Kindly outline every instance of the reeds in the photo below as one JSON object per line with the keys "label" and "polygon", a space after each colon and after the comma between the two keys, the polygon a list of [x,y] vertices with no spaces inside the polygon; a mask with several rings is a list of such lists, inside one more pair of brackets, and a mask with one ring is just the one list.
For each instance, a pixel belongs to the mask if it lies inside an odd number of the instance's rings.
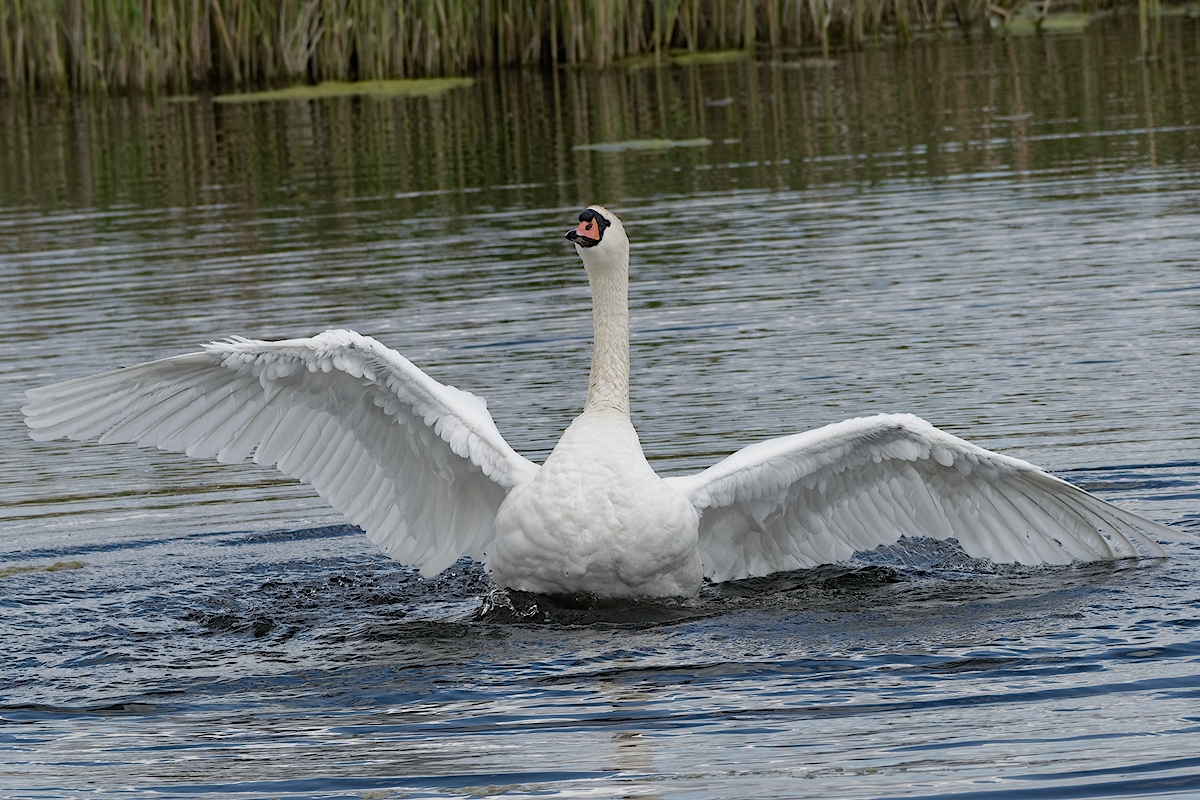
{"label": "reeds", "polygon": [[330,79],[350,80],[459,75],[494,66],[541,64],[612,64],[625,58],[676,49],[699,50],[852,46],[886,33],[906,40],[916,30],[940,29],[947,14],[965,28],[985,28],[987,0],[0,0],[0,84],[10,89],[141,90],[185,91],[199,88],[263,86]]}
{"label": "reeds", "polygon": [[[1132,14],[1098,34],[951,47],[918,46],[898,55],[878,48],[841,55],[833,66],[809,59],[758,64],[746,60],[674,72],[667,81],[658,70],[566,70],[546,78],[502,72],[436,98],[400,96],[371,102],[271,103],[156,102],[146,96],[84,97],[66,104],[48,96],[7,103],[0,117],[0,204],[19,220],[36,221],[47,208],[165,208],[197,223],[179,228],[207,248],[208,214],[267,214],[328,234],[328,226],[351,229],[360,213],[413,218],[423,211],[453,227],[464,214],[514,205],[529,209],[559,209],[606,198],[639,198],[827,185],[851,189],[899,180],[919,182],[971,175],[984,182],[1063,164],[1069,182],[1084,175],[1106,180],[1116,164],[1166,166],[1162,184],[1184,191],[1197,157],[1193,122],[1200,108],[1198,20],[1169,20],[1157,59],[1139,59],[1138,17]],[[600,152],[573,146],[647,139],[694,140],[703,137],[714,144],[650,152]],[[32,222],[0,230],[19,281],[22,243],[42,230]],[[84,214],[77,223],[111,239],[108,217]],[[258,252],[257,226],[237,226],[238,247]],[[160,236],[165,217],[159,213],[136,216],[151,236]],[[296,196],[333,204],[320,213],[297,210]]]}

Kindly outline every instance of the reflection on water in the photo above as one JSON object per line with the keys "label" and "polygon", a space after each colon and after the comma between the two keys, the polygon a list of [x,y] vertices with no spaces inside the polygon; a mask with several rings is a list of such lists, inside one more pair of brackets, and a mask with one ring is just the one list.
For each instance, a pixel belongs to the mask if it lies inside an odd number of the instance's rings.
{"label": "reflection on water", "polygon": [[[950,176],[985,171],[1063,170],[1094,173],[1133,160],[1152,167],[1194,160],[1197,146],[1195,20],[1170,20],[1159,59],[1141,58],[1134,19],[1119,15],[1087,36],[1039,37],[963,44],[934,41],[906,52],[882,50],[840,54],[835,60],[782,60],[664,69],[563,70],[545,80],[532,73],[503,71],[437,98],[347,98],[333,101],[218,105],[203,97],[183,101],[94,98],[68,103],[8,100],[0,127],[0,195],[5,205],[114,207],[125,203],[178,209],[234,202],[252,209],[399,197],[403,213],[458,213],[497,205],[574,206],[586,198],[786,188]],[[710,146],[618,155],[576,150],[575,145],[649,139],[712,142]]]}
{"label": "reflection on water", "polygon": [[[228,333],[281,338],[343,325],[380,337],[440,379],[485,396],[504,436],[539,461],[582,404],[590,347],[587,286],[562,234],[578,207],[600,199],[623,214],[635,244],[631,305],[635,423],[657,468],[693,471],[746,443],[858,414],[909,410],[982,444],[1032,459],[1126,507],[1194,531],[1200,524],[1200,372],[1191,367],[1200,349],[1200,145],[1195,22],[1170,20],[1159,60],[1139,59],[1136,29],[1118,17],[1082,36],[963,44],[922,42],[905,51],[839,55],[835,63],[804,61],[610,72],[504,73],[437,98],[220,106],[206,100],[0,101],[0,677],[0,793],[41,798],[104,790],[135,796],[602,796],[796,797],[1196,795],[1197,548],[1172,544],[1170,560],[1040,569],[996,567],[938,543],[908,542],[831,567],[706,588],[686,605],[590,609],[495,593],[480,567],[464,562],[430,582],[385,559],[306,488],[255,466],[224,467],[124,446],[28,441],[16,411],[26,387],[179,352]],[[635,142],[605,151],[577,146]]]}

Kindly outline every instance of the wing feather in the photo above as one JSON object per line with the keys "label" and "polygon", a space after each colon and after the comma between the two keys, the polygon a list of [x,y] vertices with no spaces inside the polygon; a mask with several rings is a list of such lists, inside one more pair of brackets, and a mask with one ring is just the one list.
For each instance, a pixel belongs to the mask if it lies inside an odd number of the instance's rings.
{"label": "wing feather", "polygon": [[308,414],[308,409],[303,406],[293,406],[280,409],[282,413],[278,413],[274,424],[264,436],[253,455],[253,460],[257,463],[268,465],[276,465],[289,454],[304,432],[302,421]]}
{"label": "wing feather", "polygon": [[232,463],[251,457],[310,484],[387,552],[431,576],[465,553],[480,556],[490,537],[492,519],[508,489],[530,480],[538,467],[513,451],[498,433],[482,399],[437,382],[379,342],[350,331],[329,331],[314,338],[269,342],[238,338],[207,345],[203,351],[27,391],[26,421],[35,440],[64,438],[136,443]]}
{"label": "wing feather", "polygon": [[217,461],[224,464],[232,464],[237,463],[252,455],[279,422],[280,411],[271,401],[258,404],[248,404],[249,408],[253,409],[253,413],[241,428],[234,430],[229,438],[216,454]]}
{"label": "wing feather", "polygon": [[751,445],[697,475],[667,479],[701,511],[700,548],[707,575],[714,580],[730,580],[837,561],[905,537],[955,538],[969,555],[1002,562],[1066,564],[1074,560],[1094,560],[1166,553],[1154,539],[1179,541],[1180,533],[1107,503],[1023,461],[987,451],[944,432],[911,415],[882,415],[852,420],[813,431]]}

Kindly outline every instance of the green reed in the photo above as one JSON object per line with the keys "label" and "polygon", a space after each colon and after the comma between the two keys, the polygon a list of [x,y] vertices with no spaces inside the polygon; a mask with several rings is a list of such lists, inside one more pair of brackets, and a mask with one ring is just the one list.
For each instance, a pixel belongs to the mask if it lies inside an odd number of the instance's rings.
{"label": "green reed", "polygon": [[[398,78],[461,74],[494,66],[542,64],[608,65],[633,56],[658,55],[672,49],[707,50],[857,46],[874,37],[893,36],[905,41],[917,31],[938,31],[950,20],[967,29],[985,30],[986,0],[0,0],[0,85],[13,89],[140,90],[184,91],[197,88],[273,85],[306,81]],[[1000,0],[994,6],[1016,6],[1025,0]]]}

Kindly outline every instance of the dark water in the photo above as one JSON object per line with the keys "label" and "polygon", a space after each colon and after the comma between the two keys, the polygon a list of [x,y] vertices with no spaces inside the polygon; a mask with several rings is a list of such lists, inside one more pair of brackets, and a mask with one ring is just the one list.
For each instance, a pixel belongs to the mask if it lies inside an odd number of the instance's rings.
{"label": "dark water", "polygon": [[0,795],[16,797],[130,796],[361,797],[1072,797],[1200,795],[1200,546],[1170,545],[1170,559],[1049,569],[995,567],[945,545],[911,542],[822,569],[706,588],[689,604],[586,610],[501,594],[468,562],[428,582],[383,557],[306,488],[255,466],[222,467],[128,446],[30,442],[17,412],[25,388],[178,352],[232,333],[272,339],[349,326],[394,346],[439,379],[485,396],[501,431],[524,454],[540,461],[583,402],[591,340],[586,281],[562,234],[581,205],[601,201],[621,213],[634,240],[632,302],[635,423],[656,466],[669,473],[692,471],[749,442],[860,414],[907,410],[983,445],[1032,460],[1123,506],[1200,533],[1200,28],[1192,18],[1168,19],[1160,58],[1142,59],[1130,20],[1117,17],[1078,36],[990,42],[921,42],[906,50],[662,70],[500,74],[439,98],[244,105],[140,99],[0,101]]}

